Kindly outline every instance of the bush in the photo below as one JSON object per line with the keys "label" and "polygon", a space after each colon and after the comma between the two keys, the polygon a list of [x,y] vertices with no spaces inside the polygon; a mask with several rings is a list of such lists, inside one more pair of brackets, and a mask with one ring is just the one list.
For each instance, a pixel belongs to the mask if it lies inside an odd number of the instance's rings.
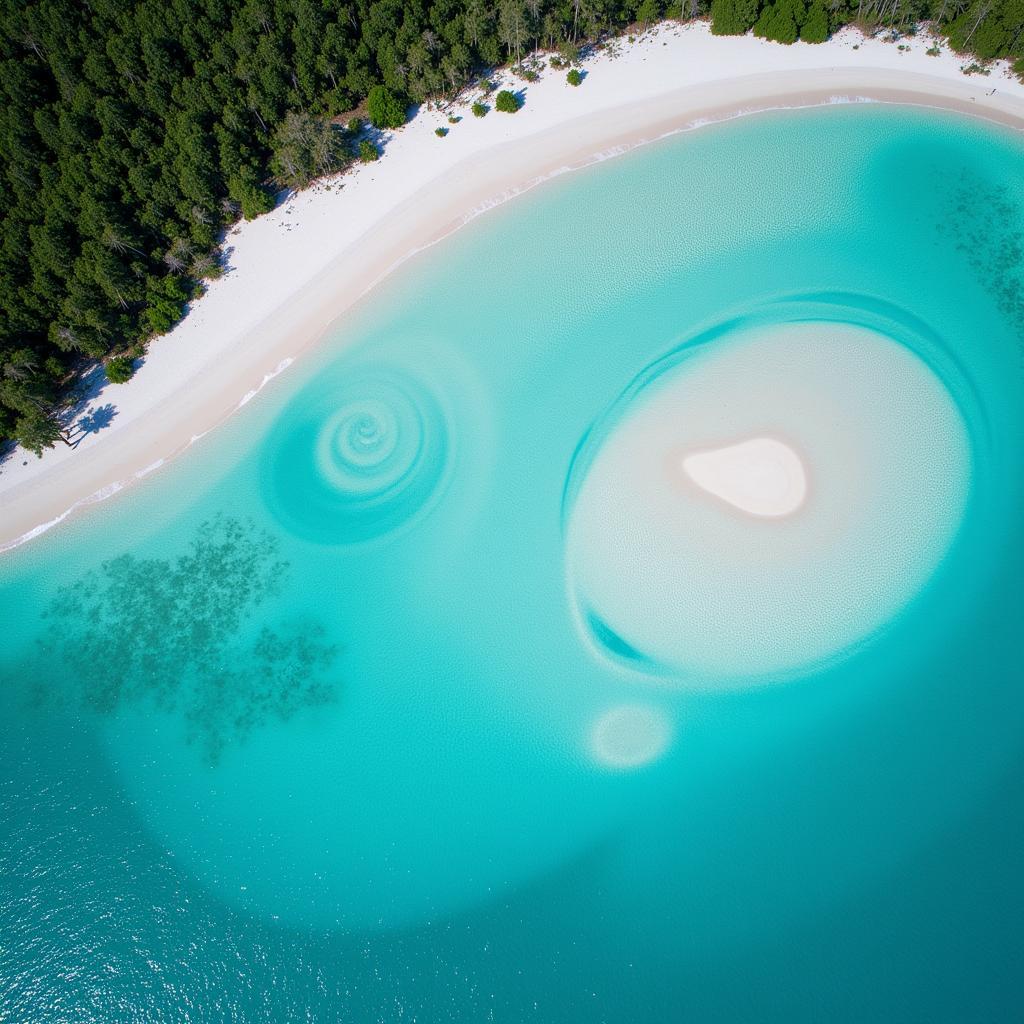
{"label": "bush", "polygon": [[373,126],[379,129],[391,129],[401,127],[406,121],[406,109],[404,103],[385,86],[377,85],[370,89],[367,99],[369,117]]}
{"label": "bush", "polygon": [[559,48],[559,52],[563,61],[568,64],[574,63],[579,60],[579,48],[571,42],[565,41],[560,44]]}
{"label": "bush", "polygon": [[124,356],[116,356],[108,360],[105,365],[106,376],[111,383],[117,384],[126,382],[133,376],[134,370],[134,362],[130,357]]}
{"label": "bush", "polygon": [[570,86],[577,87],[581,84],[583,77],[581,73],[578,69],[573,68],[568,72],[566,80]]}
{"label": "bush", "polygon": [[1024,82],[1024,57],[1021,57],[1014,62],[1012,66],[1012,71]]}
{"label": "bush", "polygon": [[495,106],[498,111],[508,113],[514,113],[518,111],[520,107],[519,101],[515,94],[507,90],[502,90],[497,94]]}
{"label": "bush", "polygon": [[449,129],[444,127],[436,127],[434,134],[440,138],[444,138],[449,132]]}
{"label": "bush", "polygon": [[363,124],[363,120],[357,116],[353,116],[347,123],[347,130],[353,134],[357,134],[362,130]]}
{"label": "bush", "polygon": [[488,107],[479,101],[472,104],[471,111],[474,117],[481,118],[485,116],[488,111]]}
{"label": "bush", "polygon": [[369,139],[364,139],[359,144],[358,150],[359,158],[362,162],[367,163],[375,161],[379,158],[379,153],[377,148]]}

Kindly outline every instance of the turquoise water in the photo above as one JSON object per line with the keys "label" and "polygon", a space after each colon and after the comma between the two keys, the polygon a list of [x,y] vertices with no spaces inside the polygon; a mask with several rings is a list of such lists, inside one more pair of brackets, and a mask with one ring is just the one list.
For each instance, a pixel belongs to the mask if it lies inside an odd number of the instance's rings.
{"label": "turquoise water", "polygon": [[[404,267],[322,346],[181,461],[0,561],[0,701],[0,1021],[45,1021],[984,1021],[1018,1019],[1021,1009],[1024,716],[1021,585],[1024,562],[1024,145],[1008,132],[938,113],[857,106],[755,116],[679,137],[553,182],[492,212]],[[566,550],[582,477],[659,374],[701,347],[712,360],[749,324],[849,324],[913,355],[948,399],[969,451],[944,474],[967,473],[963,500],[943,490],[884,535],[889,565],[945,516],[920,560],[874,578],[891,611],[784,666],[719,685],[645,649],[650,607],[589,618]],[[851,551],[826,594],[855,584],[871,546]],[[795,626],[785,603],[774,621],[757,620],[756,641]],[[897,388],[883,409],[915,400]]]}

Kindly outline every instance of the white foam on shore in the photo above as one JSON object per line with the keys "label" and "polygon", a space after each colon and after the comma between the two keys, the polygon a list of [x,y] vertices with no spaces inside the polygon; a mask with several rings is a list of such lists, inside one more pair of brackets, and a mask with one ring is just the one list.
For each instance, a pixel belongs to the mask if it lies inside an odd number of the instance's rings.
{"label": "white foam on shore", "polygon": [[[114,481],[93,493],[75,502],[68,508],[48,521],[38,524],[25,533],[7,542],[0,544],[0,553],[13,549],[45,533],[62,522],[81,508],[96,504],[113,496],[122,490],[125,485],[123,481]],[[144,476],[146,471],[142,471],[135,476]],[[164,462],[161,458],[159,465]]]}
{"label": "white foam on shore", "polygon": [[263,379],[259,385],[245,393],[237,405],[239,409],[245,406],[254,398],[273,380],[293,364],[294,360],[292,357],[287,357],[279,362],[275,369],[264,375]]}
{"label": "white foam on shore", "polygon": [[[860,326],[803,322],[742,331],[698,349],[631,400],[594,453],[569,514],[566,551],[570,587],[588,622],[596,620],[629,648],[696,684],[791,674],[845,651],[889,622],[926,581],[948,549],[964,510],[972,465],[966,427],[953,398],[926,363],[902,344]],[[699,488],[680,471],[680,452],[716,452],[699,470]]]}

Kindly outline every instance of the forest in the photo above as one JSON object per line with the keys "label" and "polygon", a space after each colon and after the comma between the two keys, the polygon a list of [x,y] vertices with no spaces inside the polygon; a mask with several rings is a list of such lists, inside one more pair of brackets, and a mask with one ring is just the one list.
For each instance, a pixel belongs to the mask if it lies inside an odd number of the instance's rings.
{"label": "forest", "polygon": [[102,360],[111,381],[126,380],[150,339],[169,330],[209,280],[223,271],[218,241],[226,225],[270,210],[279,191],[378,155],[363,133],[359,111],[383,128],[399,126],[413,104],[451,97],[486,69],[521,61],[537,48],[559,49],[570,64],[587,43],[661,19],[710,17],[715,34],[754,33],[779,42],[821,42],[845,23],[907,33],[929,20],[969,62],[1008,56],[1024,75],[1024,0],[681,0],[424,0],[0,0],[0,444],[13,438],[35,453],[67,439],[63,411],[80,373]]}

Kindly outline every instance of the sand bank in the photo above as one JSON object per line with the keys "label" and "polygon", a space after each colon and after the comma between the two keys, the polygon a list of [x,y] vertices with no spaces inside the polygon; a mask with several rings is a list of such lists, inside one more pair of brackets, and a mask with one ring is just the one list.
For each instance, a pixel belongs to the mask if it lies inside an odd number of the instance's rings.
{"label": "sand bank", "polygon": [[[623,647],[685,686],[719,686],[772,677],[785,678],[848,652],[891,620],[928,580],[955,536],[965,507],[972,464],[966,426],[947,385],[905,343],[859,325],[805,321],[737,329],[671,363],[642,387],[630,386],[590,434],[573,472],[581,475],[567,521],[567,566],[581,621],[617,657]],[[686,479],[679,453],[689,451],[709,460]],[[772,436],[758,434],[769,423]]]}
{"label": "sand bank", "polygon": [[[712,38],[706,25],[665,23],[631,44],[621,40],[587,61],[583,86],[569,87],[563,71],[547,70],[540,81],[526,85],[506,74],[501,84],[525,91],[525,107],[514,117],[493,112],[481,120],[467,115],[441,140],[433,130],[447,123],[447,112],[424,111],[389,140],[383,159],[293,196],[268,215],[232,229],[225,242],[230,272],[216,283],[171,333],[154,341],[143,366],[128,385],[108,385],[89,405],[116,407],[108,427],[83,437],[74,452],[60,445],[39,459],[18,451],[0,466],[0,551],[9,548],[159,468],[238,409],[324,335],[328,327],[396,266],[475,216],[550,177],[680,131],[757,110],[862,100],[916,104],[963,111],[1024,130],[1024,88],[1000,65],[988,76],[964,76],[963,59],[947,51],[929,57],[930,37],[900,41],[905,49],[846,30],[824,45],[783,46],[748,37]],[[452,113],[468,115],[472,93]]]}

